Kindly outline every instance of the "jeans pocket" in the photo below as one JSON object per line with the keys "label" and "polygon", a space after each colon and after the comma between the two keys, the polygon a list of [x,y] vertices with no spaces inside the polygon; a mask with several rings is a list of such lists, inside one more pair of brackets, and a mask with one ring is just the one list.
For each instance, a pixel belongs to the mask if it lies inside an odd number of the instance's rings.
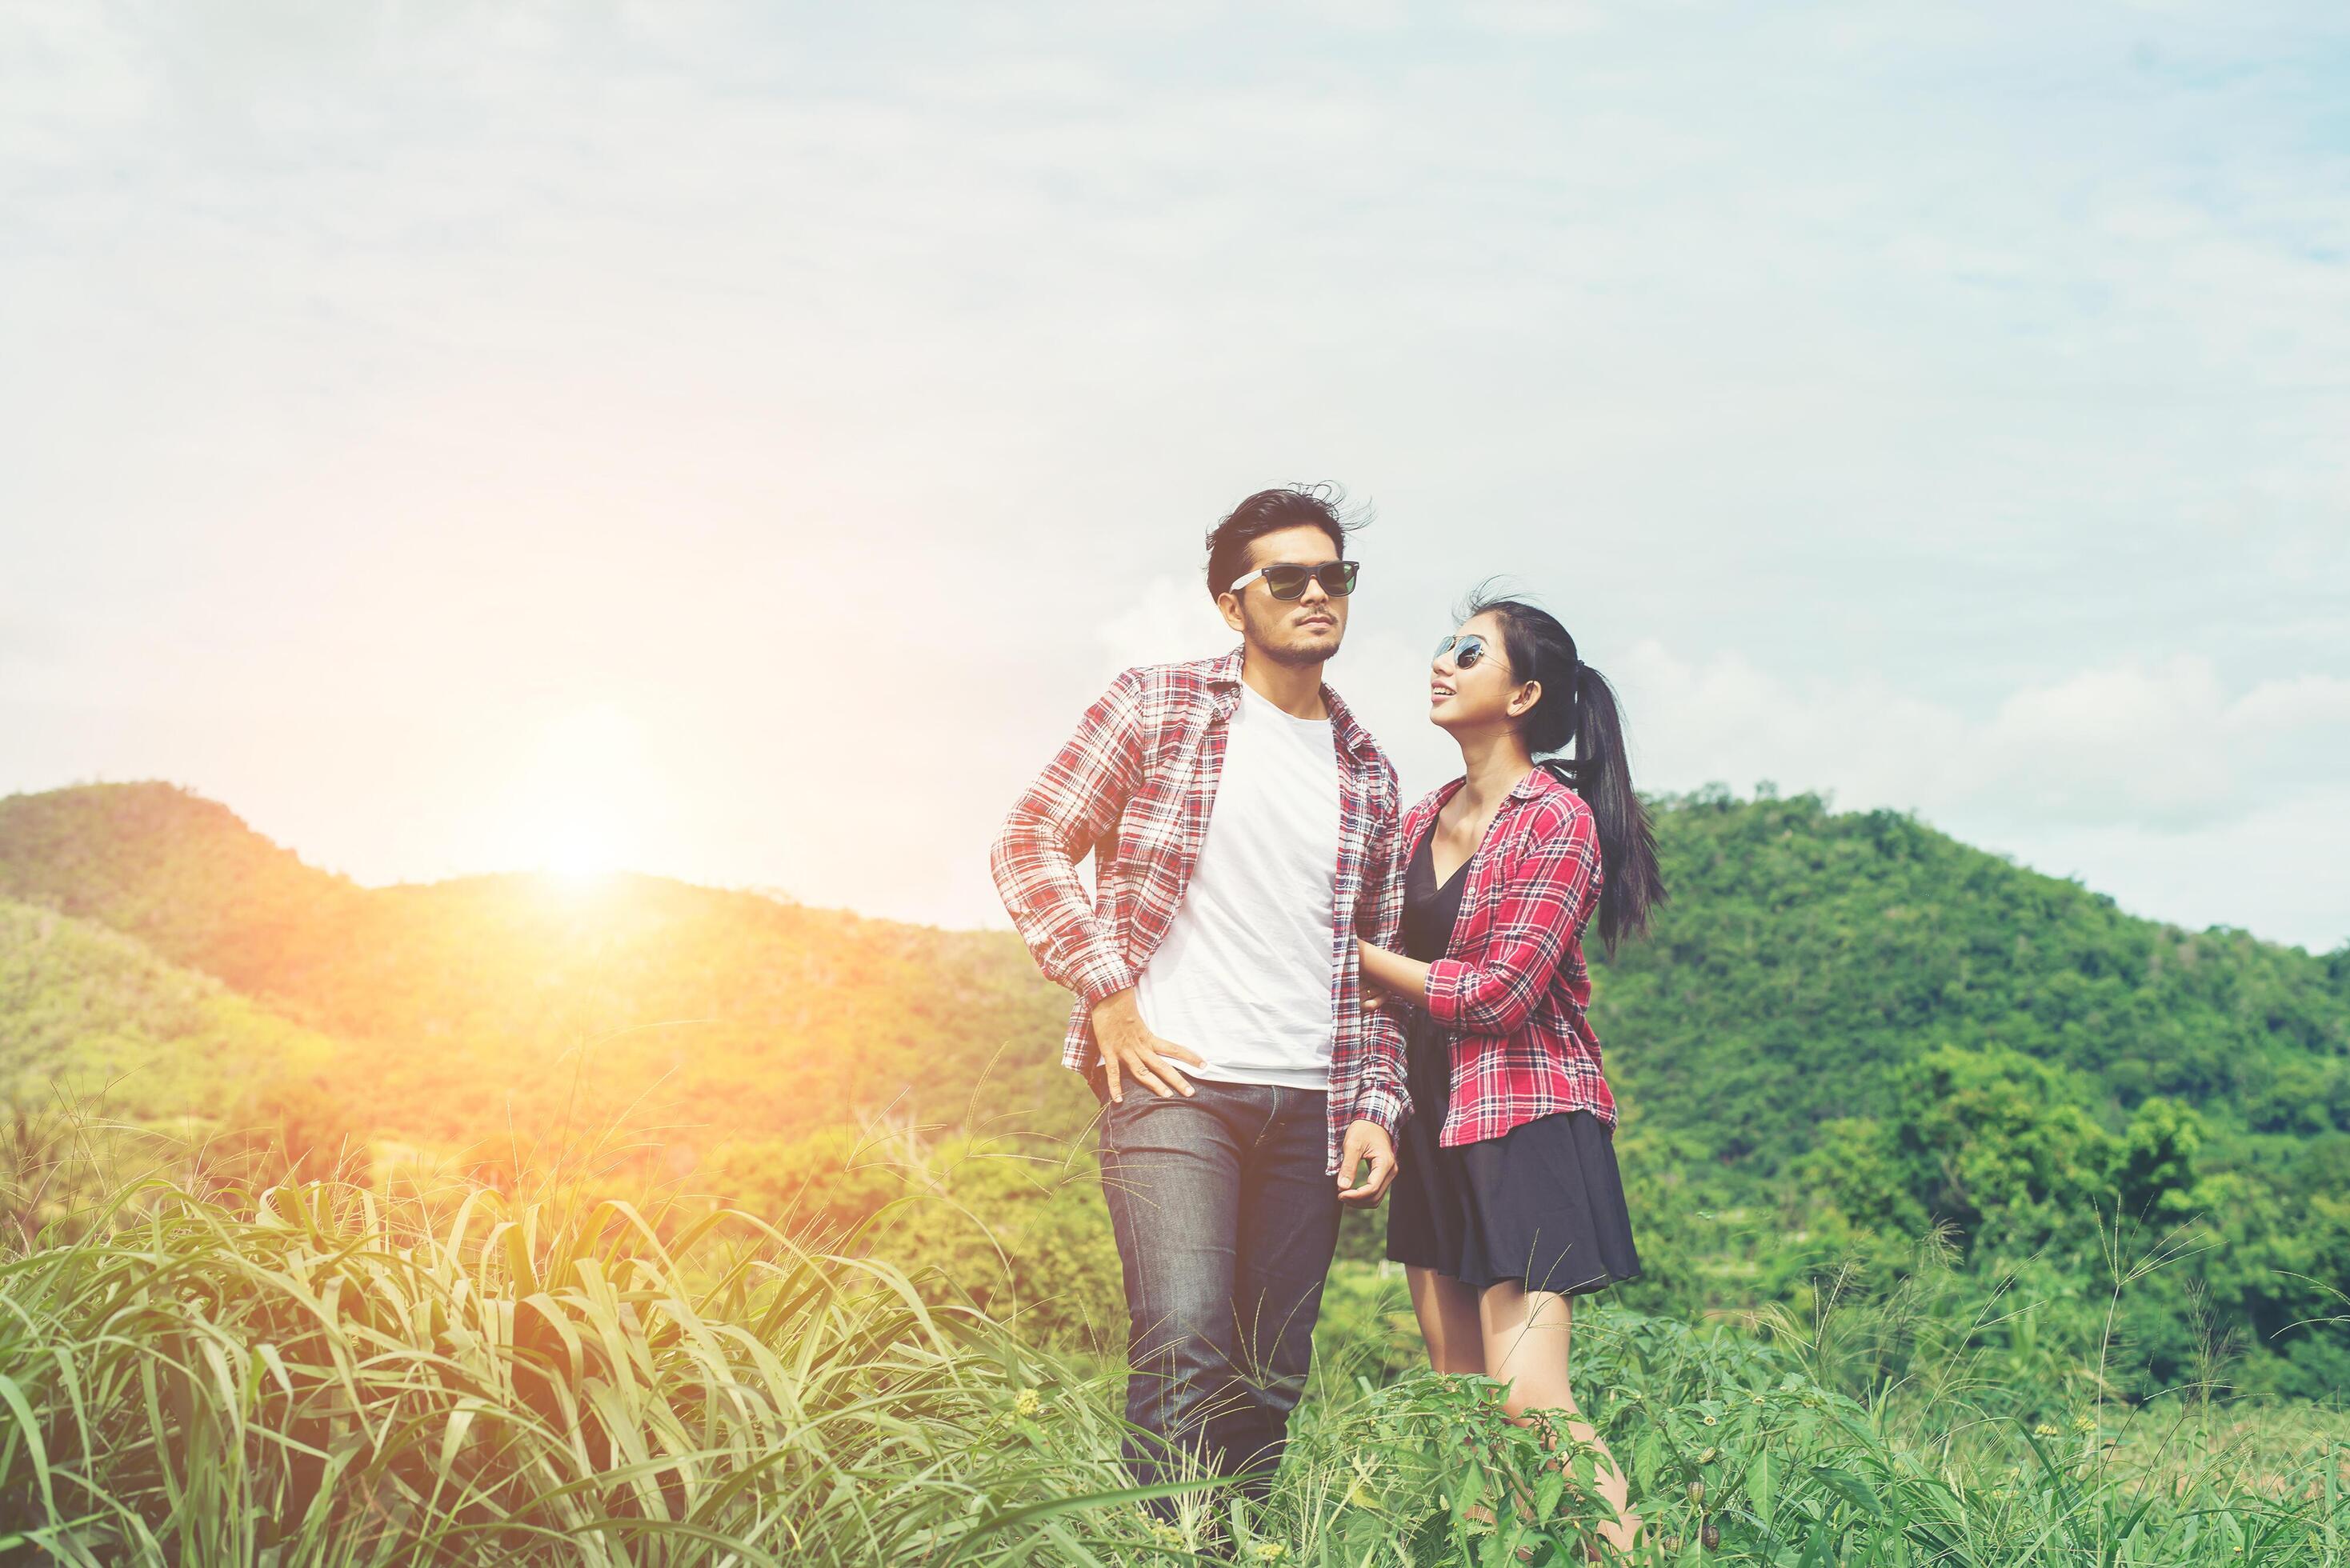
{"label": "jeans pocket", "polygon": [[1101,1103],[1096,1120],[1097,1163],[1107,1168],[1114,1160],[1118,1151],[1113,1114],[1118,1109],[1115,1103],[1105,1098]]}

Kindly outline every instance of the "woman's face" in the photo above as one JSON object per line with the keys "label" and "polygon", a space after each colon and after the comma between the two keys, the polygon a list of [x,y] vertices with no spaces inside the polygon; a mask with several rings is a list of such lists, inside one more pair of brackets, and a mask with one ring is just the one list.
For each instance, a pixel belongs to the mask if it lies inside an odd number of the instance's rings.
{"label": "woman's face", "polygon": [[1510,668],[1499,615],[1489,611],[1474,616],[1455,631],[1451,643],[1439,651],[1430,667],[1430,722],[1451,732],[1491,726],[1506,727],[1533,706],[1540,689],[1518,677]]}

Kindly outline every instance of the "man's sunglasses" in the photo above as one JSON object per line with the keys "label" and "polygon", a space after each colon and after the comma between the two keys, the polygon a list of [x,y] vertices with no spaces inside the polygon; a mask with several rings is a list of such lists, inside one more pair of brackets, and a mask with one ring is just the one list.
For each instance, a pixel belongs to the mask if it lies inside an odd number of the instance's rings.
{"label": "man's sunglasses", "polygon": [[1442,659],[1450,652],[1456,669],[1464,671],[1473,669],[1491,650],[1488,641],[1481,635],[1457,636],[1449,634],[1440,639],[1433,652],[1432,660]]}
{"label": "man's sunglasses", "polygon": [[1334,597],[1347,597],[1356,587],[1359,566],[1355,561],[1338,560],[1314,566],[1278,564],[1256,568],[1234,581],[1227,591],[1239,594],[1261,576],[1276,600],[1294,601],[1302,597],[1309,581],[1318,581],[1326,593]]}

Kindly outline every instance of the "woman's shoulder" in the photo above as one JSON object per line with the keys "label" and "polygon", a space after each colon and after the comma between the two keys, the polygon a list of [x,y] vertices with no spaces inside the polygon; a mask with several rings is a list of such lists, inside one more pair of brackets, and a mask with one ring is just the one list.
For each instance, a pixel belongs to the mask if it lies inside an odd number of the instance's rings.
{"label": "woman's shoulder", "polygon": [[1465,775],[1447,782],[1428,792],[1406,813],[1406,821],[1415,821],[1433,817],[1442,806],[1465,783]]}
{"label": "woman's shoulder", "polygon": [[1545,838],[1557,835],[1595,830],[1596,822],[1587,803],[1568,784],[1547,768],[1536,767],[1512,793],[1518,805],[1516,815],[1519,832],[1531,838]]}

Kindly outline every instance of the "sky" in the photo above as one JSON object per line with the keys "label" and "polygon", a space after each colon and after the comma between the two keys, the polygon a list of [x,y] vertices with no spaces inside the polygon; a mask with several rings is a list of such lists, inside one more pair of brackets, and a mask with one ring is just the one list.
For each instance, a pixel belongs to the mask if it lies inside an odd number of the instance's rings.
{"label": "sky", "polygon": [[1643,789],[1819,790],[1841,808],[1892,807],[2154,917],[2328,950],[2350,940],[2350,12],[2334,4],[1019,5],[0,4],[0,793],[161,777],[216,798],[308,859],[374,884],[534,867],[637,868],[945,925],[1001,925],[985,847],[1008,803],[1119,668],[1223,650],[1202,577],[1204,531],[1241,495],[1274,483],[1335,481],[1369,517],[1348,644],[1328,674],[1395,755],[1409,794],[1448,778],[1455,753],[1424,719],[1424,661],[1462,589],[1499,573],[1554,607],[1621,691]]}

